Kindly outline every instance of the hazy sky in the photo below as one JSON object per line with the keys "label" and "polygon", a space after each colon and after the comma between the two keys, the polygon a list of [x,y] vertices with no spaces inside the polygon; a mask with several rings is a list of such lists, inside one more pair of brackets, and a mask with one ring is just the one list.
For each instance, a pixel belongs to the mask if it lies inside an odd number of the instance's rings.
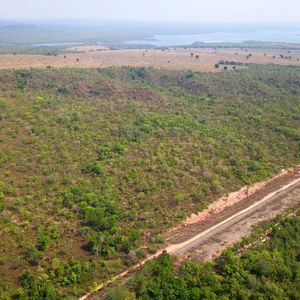
{"label": "hazy sky", "polygon": [[275,21],[292,22],[300,22],[300,0],[191,0],[0,0],[0,19],[33,18],[84,18],[114,20],[134,20],[157,21],[198,22],[271,22]]}

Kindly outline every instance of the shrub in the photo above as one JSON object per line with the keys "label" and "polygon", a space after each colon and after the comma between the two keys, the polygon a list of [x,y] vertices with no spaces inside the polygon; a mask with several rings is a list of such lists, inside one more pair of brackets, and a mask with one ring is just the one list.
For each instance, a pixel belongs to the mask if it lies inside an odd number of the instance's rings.
{"label": "shrub", "polygon": [[93,207],[87,207],[85,211],[85,218],[88,223],[94,227],[101,231],[109,230],[113,230],[116,228],[117,222],[117,216],[112,214],[110,214],[104,209],[106,208],[100,207],[95,208]]}
{"label": "shrub", "polygon": [[26,271],[21,277],[20,282],[23,289],[18,291],[16,295],[15,294],[15,299],[27,299],[38,300],[42,299],[53,300],[59,300],[63,298],[59,293],[53,286],[50,281],[48,275],[41,273],[36,275],[29,271]]}
{"label": "shrub", "polygon": [[104,299],[107,300],[134,300],[136,299],[135,294],[127,289],[126,287],[122,286],[117,286],[119,287],[112,288],[105,297]]}
{"label": "shrub", "polygon": [[49,245],[51,241],[51,238],[49,236],[45,235],[42,235],[37,238],[37,249],[40,251],[45,251]]}
{"label": "shrub", "polygon": [[39,250],[34,244],[30,244],[27,249],[26,258],[31,265],[38,265],[39,261],[43,258],[44,254],[44,252]]}
{"label": "shrub", "polygon": [[94,269],[94,264],[87,262],[82,263],[74,259],[67,262],[60,262],[57,258],[52,262],[52,266],[50,270],[50,277],[57,285],[65,287],[68,286],[80,283],[86,280],[89,275]]}
{"label": "shrub", "polygon": [[104,171],[104,167],[102,163],[98,162],[94,162],[96,163],[88,163],[84,169],[82,171],[85,173],[90,173],[96,175],[102,175]]}

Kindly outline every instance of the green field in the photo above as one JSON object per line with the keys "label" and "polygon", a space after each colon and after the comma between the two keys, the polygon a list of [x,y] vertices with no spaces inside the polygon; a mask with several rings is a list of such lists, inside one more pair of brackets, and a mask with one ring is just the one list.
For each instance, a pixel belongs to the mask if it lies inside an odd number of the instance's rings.
{"label": "green field", "polygon": [[300,68],[252,65],[245,69],[232,72],[208,73],[194,73],[190,71],[172,71],[138,68],[84,69],[61,69],[0,71],[0,285],[0,299],[9,299],[13,294],[18,299],[61,299],[65,296],[69,299],[87,292],[95,281],[102,281],[156,250],[162,241],[161,233],[194,212],[198,211],[217,198],[244,185],[259,181],[286,167],[300,163]]}

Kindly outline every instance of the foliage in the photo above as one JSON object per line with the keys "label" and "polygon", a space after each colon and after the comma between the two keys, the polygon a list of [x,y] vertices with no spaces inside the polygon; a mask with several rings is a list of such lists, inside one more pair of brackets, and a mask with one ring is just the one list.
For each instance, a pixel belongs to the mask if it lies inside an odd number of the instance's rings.
{"label": "foliage", "polygon": [[72,258],[69,262],[63,263],[58,259],[54,259],[51,266],[49,273],[52,280],[54,282],[59,286],[68,286],[80,283],[85,280],[85,279],[94,269],[94,265],[88,262],[82,263],[73,259]]}
{"label": "foliage", "polygon": [[[78,296],[80,288],[88,288],[90,282],[102,280],[122,270],[126,265],[156,249],[163,240],[162,232],[192,213],[202,210],[205,206],[222,195],[266,178],[282,169],[299,163],[300,155],[299,133],[300,123],[300,70],[296,67],[250,65],[234,72],[202,73],[189,71],[172,71],[149,68],[59,69],[1,70],[0,75],[0,227],[2,242],[0,246],[1,258],[0,278],[5,278],[13,287],[21,286],[15,278],[28,270],[34,272],[39,268],[49,271],[54,258],[60,259],[62,265],[74,259],[82,264],[88,261],[95,266],[90,275],[77,280],[67,279],[68,285],[63,287],[50,275],[49,280],[52,286]],[[135,255],[139,248],[146,252]],[[69,267],[60,273],[68,273]]]}
{"label": "foliage", "polygon": [[16,85],[17,89],[24,90],[27,86],[28,81],[27,80],[31,73],[30,71],[23,70],[19,70],[15,72],[16,81]]}
{"label": "foliage", "polygon": [[300,220],[299,214],[297,217],[279,218],[272,222],[268,240],[264,243],[255,242],[250,249],[244,250],[242,255],[238,255],[230,249],[225,251],[215,263],[199,263],[191,261],[185,262],[179,269],[175,267],[173,260],[169,255],[164,254],[155,261],[149,262],[140,273],[134,276],[128,286],[138,299],[298,299],[300,294],[299,282]]}
{"label": "foliage", "polygon": [[132,292],[131,292],[123,286],[119,286],[113,289],[105,296],[105,300],[135,300],[135,294]]}
{"label": "foliage", "polygon": [[21,283],[22,289],[18,290],[15,296],[15,299],[25,300],[29,299],[36,300],[44,299],[55,300],[62,299],[61,295],[60,295],[52,285],[47,275],[42,273],[43,274],[36,275],[31,272],[25,272],[21,277],[20,281]]}

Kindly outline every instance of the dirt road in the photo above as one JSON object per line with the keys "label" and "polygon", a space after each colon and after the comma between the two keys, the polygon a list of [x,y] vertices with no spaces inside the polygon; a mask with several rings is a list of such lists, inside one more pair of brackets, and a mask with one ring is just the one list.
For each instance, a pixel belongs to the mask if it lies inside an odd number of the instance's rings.
{"label": "dirt road", "polygon": [[277,214],[285,212],[292,213],[294,212],[294,208],[300,208],[300,184],[297,185],[285,193],[285,192],[280,195],[276,196],[278,198],[268,201],[261,206],[257,207],[258,208],[245,218],[243,218],[225,229],[218,232],[213,235],[208,239],[201,243],[196,247],[190,248],[188,252],[180,259],[188,259],[195,260],[200,262],[214,259],[220,255],[224,250],[241,240],[241,237],[250,235],[254,226],[256,226],[261,222],[276,218]]}
{"label": "dirt road", "polygon": [[[173,245],[166,249],[168,253],[173,254],[183,254],[200,245],[202,242],[207,240],[213,236],[237,223],[241,220],[247,218],[247,217],[263,207],[280,199],[290,191],[295,189],[300,186],[300,178],[299,178],[284,186],[278,190],[273,192],[269,194],[259,201],[244,209],[235,214],[205,231],[200,233],[192,238],[184,242],[179,244]],[[300,203],[300,195],[299,197],[299,205]]]}
{"label": "dirt road", "polygon": [[[156,253],[148,257],[141,262],[108,281],[98,286],[97,292],[87,294],[79,300],[92,299],[99,299],[102,290],[115,282],[129,277],[131,273],[135,272],[148,261],[153,259],[165,252],[175,255],[188,256],[197,259],[209,259],[219,254],[226,247],[239,240],[246,234],[251,232],[251,227],[264,219],[255,215],[263,212],[266,219],[273,217],[279,212],[291,205],[296,206],[300,206],[300,176],[299,169],[296,170],[284,176],[278,178],[258,192],[234,206],[229,208],[214,216],[211,216],[209,222],[204,221],[204,225],[200,222],[189,227],[179,229],[178,232],[172,232],[172,238],[168,238],[168,244]],[[235,235],[235,239],[228,236],[228,232]],[[241,227],[241,222],[245,222],[244,223],[244,231]],[[232,231],[233,228],[239,232]],[[248,222],[251,218],[252,222]],[[292,197],[289,196],[293,193]]]}

